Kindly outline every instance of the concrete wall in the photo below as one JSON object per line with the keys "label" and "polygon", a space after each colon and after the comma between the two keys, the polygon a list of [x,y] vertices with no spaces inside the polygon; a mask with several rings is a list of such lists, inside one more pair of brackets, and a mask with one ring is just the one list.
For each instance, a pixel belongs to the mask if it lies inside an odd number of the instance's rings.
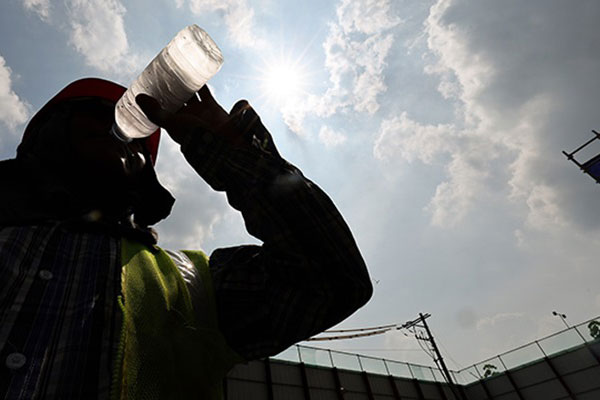
{"label": "concrete wall", "polygon": [[408,400],[455,400],[450,389],[444,384],[367,373],[314,366],[270,359],[266,360],[253,361],[247,364],[236,366],[229,374],[225,382],[226,400],[368,400],[393,400],[397,399]]}
{"label": "concrete wall", "polygon": [[[224,383],[227,400],[442,400],[459,400],[446,383],[425,381],[308,365],[271,359],[255,361],[235,367],[229,374]],[[600,400],[600,340],[587,345],[583,345],[467,385],[458,387],[467,400],[557,400],[561,399]]]}
{"label": "concrete wall", "polygon": [[516,400],[525,399],[556,400],[561,399],[600,400],[600,342],[596,341],[587,345],[583,345],[528,364],[465,386],[465,391],[469,400]]}

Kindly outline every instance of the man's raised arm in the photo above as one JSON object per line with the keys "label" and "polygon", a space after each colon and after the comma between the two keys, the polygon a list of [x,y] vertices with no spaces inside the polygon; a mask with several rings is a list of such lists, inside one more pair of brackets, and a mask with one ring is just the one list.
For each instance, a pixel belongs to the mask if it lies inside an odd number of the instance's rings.
{"label": "man's raised arm", "polygon": [[[365,264],[349,229],[333,203],[323,191],[279,155],[270,135],[252,108],[244,101],[238,102],[229,115],[218,122],[211,120],[221,109],[204,87],[200,92],[201,100],[181,116],[161,114],[152,108],[158,106],[147,99],[141,101],[144,111],[166,129],[181,146],[184,156],[201,177],[216,191],[225,191],[230,205],[241,212],[249,233],[263,241],[263,246],[249,245],[214,250],[210,258],[210,267],[214,283],[220,327],[230,346],[247,359],[253,359],[274,354],[343,320],[367,302],[372,293],[372,286]],[[200,107],[213,108],[210,113]]]}

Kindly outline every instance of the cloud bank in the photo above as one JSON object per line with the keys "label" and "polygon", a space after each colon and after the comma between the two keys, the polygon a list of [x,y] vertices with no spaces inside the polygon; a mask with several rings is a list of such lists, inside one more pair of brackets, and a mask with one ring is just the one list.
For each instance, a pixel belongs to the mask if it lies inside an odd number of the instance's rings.
{"label": "cloud bank", "polygon": [[96,68],[103,72],[118,71],[124,68],[128,70],[133,69],[134,63],[133,56],[130,52],[124,24],[124,16],[127,11],[119,0],[69,0],[69,24],[71,29],[69,33],[70,42],[76,50],[84,56],[87,64]]}
{"label": "cloud bank", "polygon": [[335,147],[341,145],[346,142],[347,136],[344,134],[324,125],[321,128],[319,132],[319,140],[327,147]]}
{"label": "cloud bank", "polygon": [[228,238],[232,242],[227,242],[228,246],[242,237],[246,239],[243,232],[244,226],[236,211],[228,205],[223,194],[214,192],[197,174],[187,163],[180,151],[179,146],[168,137],[162,137],[161,146],[156,169],[161,183],[170,190],[176,199],[172,214],[165,220],[157,225],[161,246],[171,249],[202,249],[208,253],[214,249],[213,241],[216,227],[234,224]]}
{"label": "cloud bank", "polygon": [[[254,9],[249,5],[247,0],[188,0],[189,8],[192,13],[200,16],[209,13],[217,13],[227,26],[229,38],[238,46],[243,47],[261,48],[265,45],[265,41],[256,33],[255,14]],[[184,6],[186,0],[176,0],[176,6],[180,8]]]}
{"label": "cloud bank", "polygon": [[47,21],[50,15],[50,0],[23,0],[23,4],[27,10],[31,11],[37,14],[42,20]]}
{"label": "cloud bank", "polygon": [[14,91],[12,87],[12,71],[6,63],[5,59],[0,55],[0,121],[6,125],[10,131],[14,131],[17,126],[25,123],[29,116],[29,105],[19,97]]}
{"label": "cloud bank", "polygon": [[[585,206],[586,182],[564,179],[576,172],[561,156],[560,150],[577,147],[597,122],[595,106],[600,85],[595,73],[600,69],[600,60],[593,49],[600,37],[592,16],[600,12],[600,4],[586,0],[575,7],[560,1],[498,2],[493,1],[439,0],[432,7],[423,29],[429,51],[435,60],[426,69],[426,73],[439,79],[438,91],[457,109],[457,118],[449,124],[433,126],[409,120],[405,114],[383,121],[374,146],[374,155],[381,160],[400,158],[410,161],[434,162],[450,155],[450,160],[446,165],[447,178],[440,183],[428,207],[433,223],[442,226],[454,226],[464,220],[477,201],[477,193],[495,183],[496,190],[522,212],[528,228],[540,230],[562,228],[567,221],[582,222],[582,210]],[[596,226],[600,219],[594,218]]]}
{"label": "cloud bank", "polygon": [[130,74],[139,67],[140,57],[131,52],[125,28],[124,17],[126,13],[126,9],[120,0],[68,0],[62,5],[51,7],[48,0],[23,0],[23,6],[27,9],[36,13],[41,20],[64,31],[68,36],[69,44],[82,56],[86,64],[104,73],[113,73],[123,77]]}
{"label": "cloud bank", "polygon": [[304,130],[303,121],[308,116],[326,118],[338,113],[358,112],[373,116],[379,109],[379,96],[387,90],[385,79],[386,60],[394,41],[393,28],[399,25],[402,21],[393,13],[390,0],[342,0],[336,8],[336,20],[329,23],[329,32],[323,44],[325,56],[325,67],[328,73],[328,87],[323,94],[309,94],[301,101],[294,101],[294,107],[283,107],[282,112],[284,121],[291,130],[302,135]]}

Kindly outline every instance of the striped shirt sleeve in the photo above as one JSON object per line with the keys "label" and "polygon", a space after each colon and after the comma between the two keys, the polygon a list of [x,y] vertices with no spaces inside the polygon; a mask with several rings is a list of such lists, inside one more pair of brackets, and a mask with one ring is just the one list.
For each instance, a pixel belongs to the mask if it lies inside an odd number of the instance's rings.
{"label": "striped shirt sleeve", "polygon": [[303,175],[300,170],[283,159],[275,147],[271,136],[252,108],[247,107],[234,116],[240,135],[244,135],[244,145],[233,146],[219,135],[199,130],[181,149],[190,164],[213,189],[226,192],[229,204],[242,213],[248,232],[263,242],[262,246],[253,245],[216,249],[209,259],[216,292],[220,327],[231,346],[246,359],[254,359],[274,354],[341,321],[367,302],[372,293],[372,287],[364,261],[347,225],[332,201],[318,186]]}

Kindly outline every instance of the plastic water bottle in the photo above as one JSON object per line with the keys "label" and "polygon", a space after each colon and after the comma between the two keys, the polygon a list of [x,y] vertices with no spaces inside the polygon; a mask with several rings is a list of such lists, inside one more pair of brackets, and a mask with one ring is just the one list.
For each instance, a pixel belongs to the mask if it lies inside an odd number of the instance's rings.
{"label": "plastic water bottle", "polygon": [[207,33],[196,25],[191,25],[180,31],[168,44],[150,63],[138,77],[119,100],[115,108],[115,123],[112,128],[112,133],[123,141],[128,142],[134,139],[143,138],[150,135],[159,128],[147,118],[135,101],[135,97],[141,93],[147,94],[158,100],[163,109],[174,112],[183,106],[185,102],[211,78],[216,74],[223,64],[223,56],[216,44]]}

